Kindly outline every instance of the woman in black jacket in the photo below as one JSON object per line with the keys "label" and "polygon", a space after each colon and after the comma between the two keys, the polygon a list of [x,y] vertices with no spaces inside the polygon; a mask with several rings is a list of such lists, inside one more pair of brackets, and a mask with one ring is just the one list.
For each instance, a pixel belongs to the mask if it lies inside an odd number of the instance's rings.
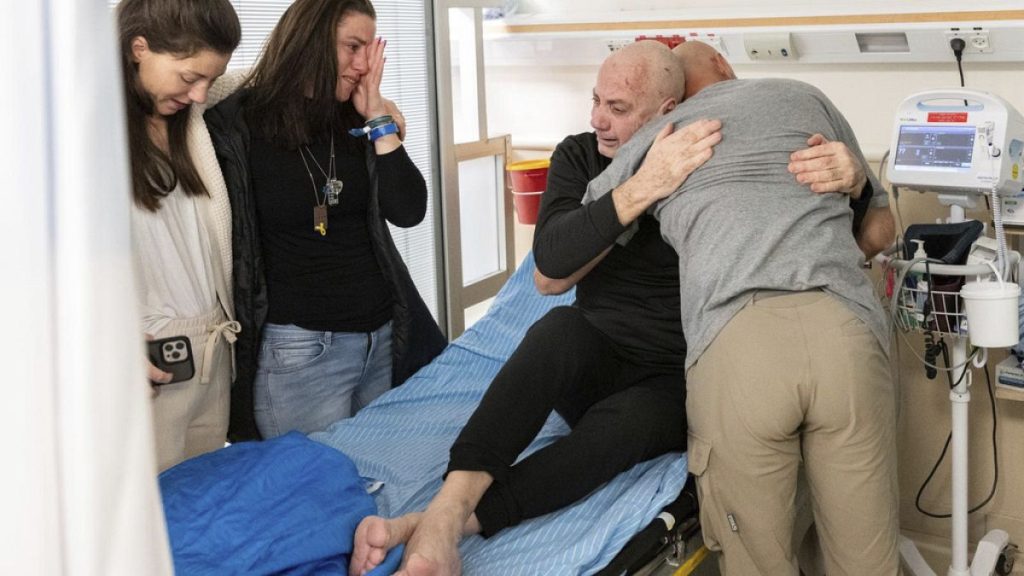
{"label": "woman in black jacket", "polygon": [[231,439],[268,438],[294,430],[310,433],[348,416],[428,362],[445,346],[445,340],[418,294],[388,231],[387,222],[403,227],[415,226],[425,217],[427,195],[424,179],[401,145],[400,112],[379,94],[386,42],[376,36],[375,11],[368,0],[297,0],[283,15],[243,89],[207,113],[206,119],[229,191],[233,212],[235,307],[243,331],[237,344],[238,377],[232,394]]}

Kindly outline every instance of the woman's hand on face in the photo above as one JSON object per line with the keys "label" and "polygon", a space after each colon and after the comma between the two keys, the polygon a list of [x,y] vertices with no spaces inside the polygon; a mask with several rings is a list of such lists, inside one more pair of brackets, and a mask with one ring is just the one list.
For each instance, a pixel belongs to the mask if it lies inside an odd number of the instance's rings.
{"label": "woman's hand on face", "polygon": [[352,96],[352,102],[358,113],[367,120],[386,114],[387,110],[383,99],[380,94],[380,86],[385,62],[384,51],[386,41],[379,37],[366,46],[367,71],[356,86]]}

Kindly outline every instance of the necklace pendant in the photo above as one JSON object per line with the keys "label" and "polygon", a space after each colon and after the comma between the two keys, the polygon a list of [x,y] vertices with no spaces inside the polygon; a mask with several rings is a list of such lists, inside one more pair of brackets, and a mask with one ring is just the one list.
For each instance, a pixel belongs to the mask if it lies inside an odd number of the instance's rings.
{"label": "necklace pendant", "polygon": [[327,232],[327,224],[328,220],[327,213],[327,207],[324,205],[316,205],[313,210],[313,227],[314,231],[319,232],[321,236],[326,236]]}
{"label": "necklace pendant", "polygon": [[343,188],[343,182],[334,178],[329,178],[324,185],[323,192],[329,206],[337,206],[339,203],[340,195]]}

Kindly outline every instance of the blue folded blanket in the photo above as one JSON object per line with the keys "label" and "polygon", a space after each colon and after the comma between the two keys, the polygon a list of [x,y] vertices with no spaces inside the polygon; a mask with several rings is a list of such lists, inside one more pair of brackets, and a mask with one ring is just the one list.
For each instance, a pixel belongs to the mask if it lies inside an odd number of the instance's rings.
{"label": "blue folded blanket", "polygon": [[176,573],[180,575],[285,574],[292,576],[311,574],[346,574],[356,526],[365,516],[376,513],[376,507],[352,461],[340,452],[295,432],[269,441],[240,443],[184,462],[162,473],[159,478]]}

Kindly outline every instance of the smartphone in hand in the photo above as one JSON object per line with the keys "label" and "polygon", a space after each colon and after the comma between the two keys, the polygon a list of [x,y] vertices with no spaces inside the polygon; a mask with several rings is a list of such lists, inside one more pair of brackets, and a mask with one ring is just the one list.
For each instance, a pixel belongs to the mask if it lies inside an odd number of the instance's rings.
{"label": "smartphone in hand", "polygon": [[159,369],[172,375],[171,381],[165,383],[159,382],[151,382],[155,385],[175,383],[191,379],[195,372],[191,346],[187,336],[175,336],[147,342],[150,362]]}

